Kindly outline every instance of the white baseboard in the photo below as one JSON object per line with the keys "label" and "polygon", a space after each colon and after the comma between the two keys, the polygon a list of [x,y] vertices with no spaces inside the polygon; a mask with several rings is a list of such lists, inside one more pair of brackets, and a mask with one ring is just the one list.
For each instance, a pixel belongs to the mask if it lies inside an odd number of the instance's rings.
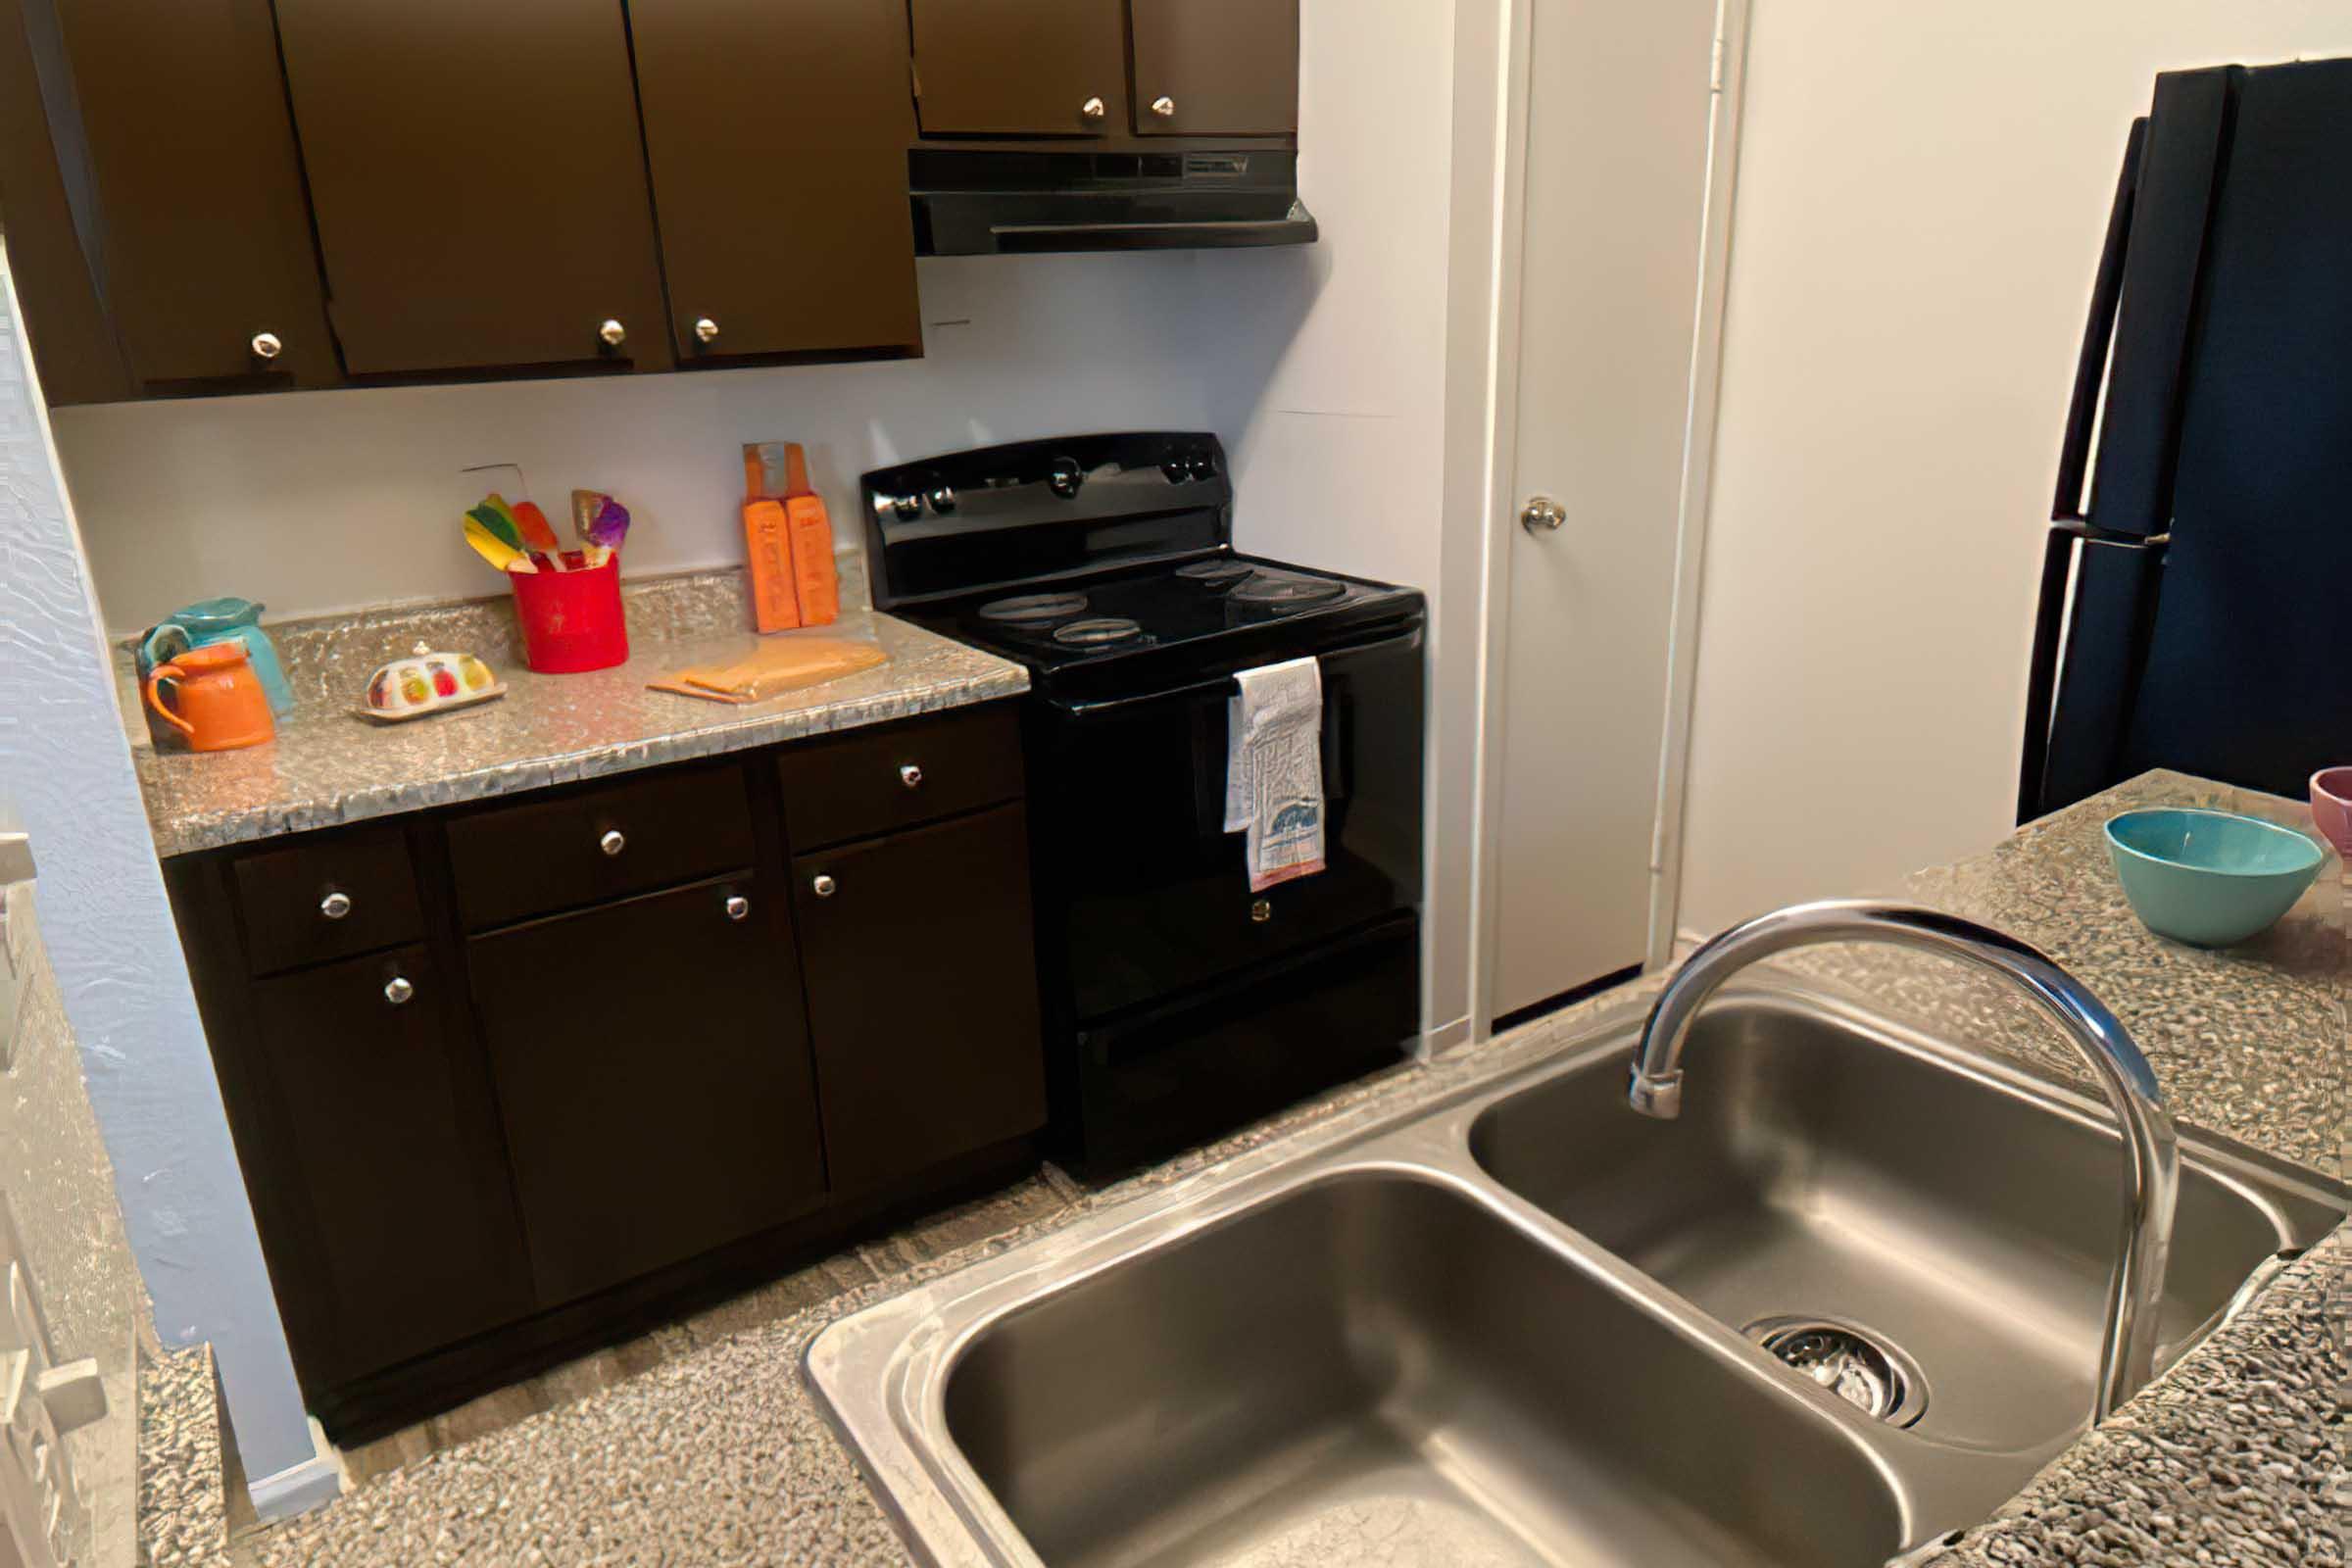
{"label": "white baseboard", "polygon": [[248,1480],[248,1494],[257,1518],[265,1523],[291,1518],[336,1499],[344,1491],[344,1477],[340,1459],[315,1420],[310,1422],[315,1450],[313,1458],[264,1477]]}

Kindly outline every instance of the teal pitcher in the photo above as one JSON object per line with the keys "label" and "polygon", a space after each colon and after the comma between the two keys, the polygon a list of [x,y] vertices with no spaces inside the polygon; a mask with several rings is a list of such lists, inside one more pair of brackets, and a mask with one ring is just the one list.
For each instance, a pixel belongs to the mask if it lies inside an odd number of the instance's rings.
{"label": "teal pitcher", "polygon": [[295,702],[272,642],[258,624],[265,606],[232,597],[203,601],[177,610],[141,637],[136,661],[142,681],[155,665],[169,661],[175,653],[234,638],[245,645],[249,663],[260,680],[274,717],[281,720],[290,716]]}

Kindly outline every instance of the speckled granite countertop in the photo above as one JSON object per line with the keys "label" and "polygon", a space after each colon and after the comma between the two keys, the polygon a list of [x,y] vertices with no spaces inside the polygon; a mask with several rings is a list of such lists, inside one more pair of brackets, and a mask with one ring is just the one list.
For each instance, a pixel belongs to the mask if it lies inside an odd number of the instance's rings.
{"label": "speckled granite countertop", "polygon": [[[388,1476],[326,1509],[240,1544],[239,1562],[268,1565],[696,1563],[899,1564],[909,1557],[802,1385],[800,1358],[814,1335],[843,1315],[1235,1152],[1354,1118],[1379,1120],[1465,1082],[1548,1055],[1607,1012],[1642,1004],[1659,982],[1645,979],[1492,1042],[1395,1069],[1107,1190],[977,1208],[845,1258],[867,1283],[655,1367],[622,1384]],[[2342,1230],[2269,1286],[2245,1313],[2074,1448],[1943,1560],[1951,1568],[1990,1565],[2203,1563],[2286,1568],[2345,1561],[2337,1527],[2346,1472],[2337,1394],[2350,1372],[2341,1339],[2343,1278],[2352,1239]],[[1911,896],[2003,925],[2061,954],[2137,1031],[2182,1120],[2233,1134],[2328,1172],[2341,1169],[2347,947],[2344,887],[2337,865],[2272,936],[2229,955],[2199,954],[2153,939],[2128,915],[2098,844],[2099,822],[2120,805],[2156,801],[2230,804],[2296,821],[2298,807],[2154,774],[2026,830],[1991,853],[1913,879]],[[2012,1026],[2002,1004],[1909,955],[1822,949],[1819,978],[1868,994],[1876,1004],[1964,1022],[1984,1044],[2071,1077],[2072,1066]]]}
{"label": "speckled granite countertop", "polygon": [[[270,626],[296,691],[297,710],[271,742],[239,751],[198,755],[149,744],[132,695],[124,701],[144,798],[160,856],[166,857],[411,810],[524,791],[956,708],[1027,690],[1023,667],[868,609],[848,609],[826,635],[878,638],[889,662],[849,677],[741,708],[648,690],[648,682],[688,666],[738,660],[753,644],[738,572],[713,571],[629,585],[631,657],[623,665],[585,674],[537,675],[524,668],[505,601],[477,601]],[[387,726],[352,713],[370,670],[422,640],[439,649],[480,653],[499,670],[509,694],[487,704]],[[853,577],[845,583],[845,605],[862,591]]]}

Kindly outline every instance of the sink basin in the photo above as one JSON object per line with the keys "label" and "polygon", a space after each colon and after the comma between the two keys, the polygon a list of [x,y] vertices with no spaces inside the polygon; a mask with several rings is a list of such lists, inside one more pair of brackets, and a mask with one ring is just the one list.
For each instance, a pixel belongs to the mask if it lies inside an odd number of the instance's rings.
{"label": "sink basin", "polygon": [[[2098,1102],[1783,980],[1741,981],[1709,1005],[1691,1038],[1682,1119],[1649,1120],[1624,1102],[1638,1016],[1621,1013],[1568,1042],[1502,1049],[1417,1103],[1366,1104],[931,1281],[835,1323],[810,1345],[807,1372],[825,1409],[924,1562],[950,1568],[1297,1568],[1380,1562],[1395,1568],[1499,1568],[1516,1564],[1873,1568],[1989,1515],[2086,1425],[2104,1298],[2123,1215],[2119,1142]],[[2284,1250],[2315,1243],[2344,1217],[2348,1189],[2186,1128],[2160,1365],[2226,1319]]]}
{"label": "sink basin", "polygon": [[[2103,1111],[2077,1106],[1897,1033],[1785,1000],[1746,999],[1710,1006],[1692,1032],[1683,1117],[1667,1123],[1628,1114],[1623,1058],[1593,1059],[1494,1104],[1471,1127],[1472,1155],[1491,1176],[1736,1330],[1789,1319],[1852,1326],[1905,1357],[1926,1386],[1906,1424],[1938,1441],[2011,1450],[2048,1444],[2083,1426],[2088,1408],[2122,1210],[2120,1141]],[[2210,1162],[2184,1163],[2159,1338],[2177,1349],[2297,1227],[2326,1229],[2336,1211],[2291,1195],[2263,1196]]]}
{"label": "sink basin", "polygon": [[1722,1351],[1687,1340],[1489,1210],[1446,1188],[1402,1176],[1353,1172],[1286,1196],[1117,1269],[1097,1274],[988,1326],[964,1350],[945,1385],[946,1430],[1044,1563],[1074,1568],[1373,1560],[1480,1568],[1549,1564],[1878,1565],[1901,1544],[1901,1509],[1869,1452],[1821,1411],[1785,1397]]}

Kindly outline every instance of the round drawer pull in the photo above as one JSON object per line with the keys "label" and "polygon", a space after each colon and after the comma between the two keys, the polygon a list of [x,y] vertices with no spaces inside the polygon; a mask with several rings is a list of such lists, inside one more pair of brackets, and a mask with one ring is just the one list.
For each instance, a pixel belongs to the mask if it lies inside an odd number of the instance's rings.
{"label": "round drawer pull", "polygon": [[719,326],[713,318],[705,317],[698,319],[694,324],[693,330],[698,341],[706,345],[714,341],[719,335]]}
{"label": "round drawer pull", "polygon": [[748,899],[740,895],[732,895],[726,898],[723,907],[727,918],[734,922],[742,922],[748,918],[751,908]]}
{"label": "round drawer pull", "polygon": [[1156,116],[1163,119],[1172,118],[1176,111],[1176,105],[1172,97],[1163,95],[1154,99],[1151,105],[1152,112]]}
{"label": "round drawer pull", "polygon": [[602,853],[608,857],[617,857],[624,851],[627,842],[623,833],[616,829],[606,831],[598,841]]}
{"label": "round drawer pull", "polygon": [[915,763],[903,764],[899,769],[899,776],[903,784],[909,789],[915,789],[921,786],[924,776],[921,768]]}
{"label": "round drawer pull", "polygon": [[263,331],[254,334],[249,346],[254,357],[266,361],[272,361],[279,357],[283,350],[282,340],[272,332]]}
{"label": "round drawer pull", "polygon": [[398,1006],[408,1004],[415,996],[415,986],[404,976],[395,976],[387,982],[383,989],[384,998],[391,1005]]}
{"label": "round drawer pull", "polygon": [[1085,100],[1081,107],[1081,116],[1089,121],[1100,122],[1106,117],[1106,103],[1098,95]]}
{"label": "round drawer pull", "polygon": [[319,904],[319,912],[324,919],[337,922],[347,917],[352,910],[353,902],[347,894],[338,889],[327,893]]}
{"label": "round drawer pull", "polygon": [[1252,923],[1267,923],[1272,919],[1272,910],[1270,901],[1260,899],[1251,904],[1250,912]]}
{"label": "round drawer pull", "polygon": [[819,874],[813,878],[811,885],[813,893],[820,898],[831,898],[837,893],[837,884],[834,878],[829,875]]}
{"label": "round drawer pull", "polygon": [[626,338],[626,330],[622,322],[615,318],[608,318],[602,322],[598,330],[598,337],[606,346],[616,349],[624,343]]}

